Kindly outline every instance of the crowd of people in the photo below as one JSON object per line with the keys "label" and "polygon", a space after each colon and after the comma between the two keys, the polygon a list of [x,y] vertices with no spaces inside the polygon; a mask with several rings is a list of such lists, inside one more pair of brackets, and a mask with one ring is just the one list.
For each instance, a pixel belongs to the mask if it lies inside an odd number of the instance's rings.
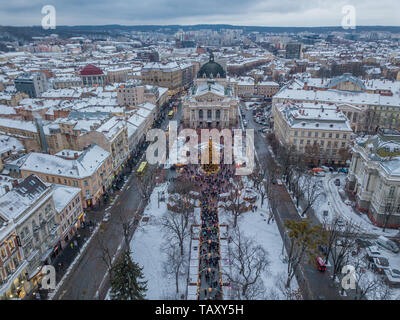
{"label": "crowd of people", "polygon": [[231,179],[234,173],[234,167],[227,165],[219,165],[218,169],[211,173],[207,171],[206,167],[195,165],[188,165],[184,167],[183,174],[187,180],[196,185],[200,195],[201,207],[201,220],[200,243],[199,254],[200,252],[199,265],[199,282],[198,300],[222,300],[222,279],[220,269],[220,263],[221,255],[220,251],[218,209],[219,195],[228,192]]}

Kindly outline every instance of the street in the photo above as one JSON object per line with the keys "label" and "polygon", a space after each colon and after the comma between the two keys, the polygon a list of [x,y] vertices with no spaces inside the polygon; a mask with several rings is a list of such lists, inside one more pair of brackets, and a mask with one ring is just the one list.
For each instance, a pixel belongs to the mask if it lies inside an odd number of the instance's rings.
{"label": "street", "polygon": [[[321,299],[336,300],[341,299],[337,288],[334,287],[332,282],[329,278],[329,271],[322,273],[318,271],[316,266],[303,262],[300,267],[296,275],[300,287],[301,287],[304,299]],[[302,220],[297,211],[286,189],[283,185],[273,184],[273,197],[278,199],[276,211],[274,214],[283,240],[288,250],[283,222],[288,219],[299,221]],[[264,134],[258,131],[262,127],[254,121],[252,111],[243,108],[244,113],[248,124],[247,128],[255,130],[255,148],[258,158],[265,157],[271,157],[267,141]],[[312,216],[312,221],[319,224],[319,220]]]}
{"label": "street", "polygon": [[[138,183],[136,175],[132,172],[125,186],[121,191],[117,192],[118,198],[113,205],[107,212],[112,213],[109,222],[101,222],[106,210],[104,209],[93,213],[101,224],[99,231],[93,238],[72,271],[66,278],[54,297],[55,300],[77,300],[104,299],[109,289],[109,284],[107,272],[107,266],[102,257],[102,249],[105,245],[114,259],[122,252],[124,242],[122,222],[126,221],[131,222],[136,218],[140,219],[140,215],[144,204],[141,199],[141,195],[136,186]],[[165,112],[163,121],[160,125],[162,129],[166,130],[169,121]],[[173,120],[179,121],[180,113],[180,107]],[[132,235],[135,230],[136,226],[132,230]]]}

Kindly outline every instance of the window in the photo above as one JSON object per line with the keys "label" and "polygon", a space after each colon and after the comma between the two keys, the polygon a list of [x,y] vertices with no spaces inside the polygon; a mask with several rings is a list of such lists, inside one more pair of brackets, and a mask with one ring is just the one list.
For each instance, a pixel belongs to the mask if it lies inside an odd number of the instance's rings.
{"label": "window", "polygon": [[297,143],[297,139],[294,139],[293,142],[296,146]]}
{"label": "window", "polygon": [[347,135],[345,134],[343,134],[343,139],[347,139]]}
{"label": "window", "polygon": [[391,186],[389,192],[389,197],[392,198],[394,197],[395,191],[395,186]]}
{"label": "window", "polygon": [[207,110],[207,118],[210,119],[211,119],[212,115],[212,111],[211,110]]}
{"label": "window", "polygon": [[318,136],[318,132],[315,132],[315,138],[319,137]]}
{"label": "window", "polygon": [[298,134],[298,131],[295,131],[294,133],[294,137],[295,135],[297,138]]}
{"label": "window", "polygon": [[8,244],[9,244],[10,251],[12,251],[15,247],[14,241],[11,239],[10,239]]}
{"label": "window", "polygon": [[336,134],[336,138],[338,139],[339,138],[339,134]]}
{"label": "window", "polygon": [[7,253],[4,247],[4,245],[1,249],[1,256],[3,260],[7,257]]}
{"label": "window", "polygon": [[308,132],[308,137],[311,137],[312,133],[313,132]]}

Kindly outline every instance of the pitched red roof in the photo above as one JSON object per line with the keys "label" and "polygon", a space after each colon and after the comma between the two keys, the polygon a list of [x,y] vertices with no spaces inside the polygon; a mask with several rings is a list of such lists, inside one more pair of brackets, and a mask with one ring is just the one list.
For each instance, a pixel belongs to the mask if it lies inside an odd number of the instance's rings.
{"label": "pitched red roof", "polygon": [[84,68],[80,70],[80,75],[84,75],[88,76],[93,75],[102,75],[103,73],[103,71],[99,68],[91,64],[86,65]]}

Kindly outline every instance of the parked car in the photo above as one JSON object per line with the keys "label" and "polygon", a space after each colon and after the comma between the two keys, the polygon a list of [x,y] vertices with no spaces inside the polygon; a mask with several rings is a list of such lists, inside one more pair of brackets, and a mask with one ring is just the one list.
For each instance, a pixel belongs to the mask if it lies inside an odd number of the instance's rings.
{"label": "parked car", "polygon": [[326,265],[324,261],[321,257],[317,257],[316,259],[316,263],[319,271],[323,272],[326,271]]}
{"label": "parked car", "polygon": [[374,244],[370,241],[365,239],[361,239],[357,238],[355,241],[357,245],[361,248],[366,248],[371,246]]}
{"label": "parked car", "polygon": [[390,269],[389,268],[389,262],[387,258],[383,257],[376,257],[378,258],[373,258],[373,269],[377,272],[381,274],[384,274],[384,270]]}
{"label": "parked car", "polygon": [[323,171],[325,172],[329,172],[329,168],[325,166],[321,166],[321,169],[325,170]]}
{"label": "parked car", "polygon": [[382,254],[377,247],[373,246],[366,248],[366,256],[365,256],[368,261],[373,262],[373,259],[376,258],[383,257]]}
{"label": "parked car", "polygon": [[346,168],[341,168],[337,171],[340,172],[347,174],[348,173],[348,169]]}
{"label": "parked car", "polygon": [[332,172],[336,171],[335,170],[333,167],[329,167],[329,171]]}
{"label": "parked car", "polygon": [[377,240],[377,244],[382,247],[391,251],[395,253],[398,253],[400,250],[396,243],[389,239],[383,236],[379,236]]}
{"label": "parked car", "polygon": [[337,221],[336,222],[339,227],[343,227],[345,224],[343,220],[341,219],[337,219]]}
{"label": "parked car", "polygon": [[400,272],[398,269],[388,268],[389,269],[384,269],[384,272],[386,276],[386,282],[391,286],[395,287],[399,287],[400,285]]}
{"label": "parked car", "polygon": [[107,212],[109,213],[106,213],[103,219],[103,222],[108,222],[111,216],[111,213]]}

